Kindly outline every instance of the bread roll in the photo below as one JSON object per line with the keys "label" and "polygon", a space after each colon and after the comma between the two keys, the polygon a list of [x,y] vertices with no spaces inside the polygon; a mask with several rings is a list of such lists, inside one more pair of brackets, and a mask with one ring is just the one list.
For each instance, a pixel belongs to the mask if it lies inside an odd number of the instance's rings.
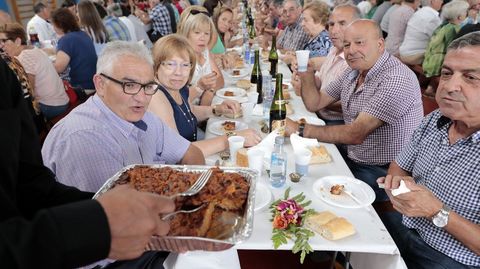
{"label": "bread roll", "polygon": [[243,79],[241,79],[237,81],[236,84],[237,87],[247,90],[249,90],[251,86],[251,82],[249,80]]}
{"label": "bread roll", "polygon": [[248,161],[247,149],[246,148],[242,148],[237,151],[236,161],[236,165],[242,167],[247,167],[249,166]]}
{"label": "bread roll", "polygon": [[311,215],[306,219],[305,223],[307,227],[320,234],[321,234],[321,227],[333,219],[337,217],[336,215],[329,211],[324,211],[322,212],[318,212]]}
{"label": "bread roll", "polygon": [[317,164],[328,163],[332,161],[332,160],[328,152],[325,147],[326,146],[321,145],[320,146],[310,147],[309,148],[312,152],[312,156],[310,162],[310,164]]}
{"label": "bread roll", "polygon": [[323,225],[322,227],[322,231],[321,235],[325,238],[329,240],[338,240],[349,236],[355,234],[355,229],[354,227],[349,221],[344,218],[336,218]]}

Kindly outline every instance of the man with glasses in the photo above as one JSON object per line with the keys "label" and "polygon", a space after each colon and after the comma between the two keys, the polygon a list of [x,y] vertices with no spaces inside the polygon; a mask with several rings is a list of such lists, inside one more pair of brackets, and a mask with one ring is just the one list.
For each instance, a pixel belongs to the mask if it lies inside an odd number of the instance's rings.
{"label": "man with glasses", "polygon": [[277,42],[277,48],[281,49],[294,51],[303,49],[305,45],[308,41],[308,35],[304,31],[301,25],[302,17],[301,15],[302,11],[302,7],[298,0],[288,0],[284,2],[283,8],[283,12],[285,16],[285,21],[286,27],[284,31],[280,35]]}
{"label": "man with glasses", "polygon": [[54,171],[62,183],[74,186],[87,191],[97,191],[106,181],[123,167],[132,164],[149,164],[158,163],[177,164],[205,164],[202,152],[166,125],[154,115],[146,111],[153,95],[157,91],[158,85],[154,80],[153,62],[149,51],[142,45],[120,41],[108,43],[97,63],[97,72],[93,79],[95,84],[96,94],[69,114],[52,129],[47,137],[42,150],[45,165]]}

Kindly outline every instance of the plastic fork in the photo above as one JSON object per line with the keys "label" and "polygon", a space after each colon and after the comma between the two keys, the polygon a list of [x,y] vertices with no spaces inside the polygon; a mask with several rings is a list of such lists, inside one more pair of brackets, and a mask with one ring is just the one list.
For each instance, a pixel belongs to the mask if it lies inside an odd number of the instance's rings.
{"label": "plastic fork", "polygon": [[187,190],[183,192],[174,194],[170,196],[170,198],[174,198],[180,196],[184,197],[185,196],[191,196],[196,194],[205,186],[209,179],[212,174],[212,168],[208,170],[203,172],[194,184]]}
{"label": "plastic fork", "polygon": [[197,211],[202,208],[206,205],[204,202],[203,204],[193,209],[187,210],[180,210],[169,213],[163,216],[162,219],[164,221],[169,219],[175,215],[179,213],[192,213]]}

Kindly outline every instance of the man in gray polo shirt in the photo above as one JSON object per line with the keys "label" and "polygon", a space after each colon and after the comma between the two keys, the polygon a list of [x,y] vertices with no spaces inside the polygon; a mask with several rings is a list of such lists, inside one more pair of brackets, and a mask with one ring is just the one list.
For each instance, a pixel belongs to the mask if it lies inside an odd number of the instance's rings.
{"label": "man in gray polo shirt", "polygon": [[94,96],[90,98],[55,125],[48,135],[42,149],[44,164],[54,172],[62,183],[87,191],[95,192],[103,185],[105,181],[125,166],[132,164],[153,164],[158,163],[177,164],[204,164],[204,158],[201,151],[166,125],[154,115],[146,111],[150,101],[158,86],[154,81],[153,61],[150,52],[143,45],[121,41],[109,42],[97,62],[97,73],[93,78],[97,92]]}
{"label": "man in gray polo shirt", "polygon": [[[369,184],[376,191],[376,201],[383,201],[388,200],[386,193],[376,185],[376,178],[385,175],[389,164],[406,144],[409,140],[413,131],[420,123],[423,116],[420,88],[415,74],[395,57],[385,52],[381,30],[373,20],[356,20],[345,30],[344,39],[344,50],[345,58],[349,67],[338,79],[332,82],[316,96],[317,110],[322,109],[334,102],[340,100],[342,108],[345,124],[333,126],[315,126],[307,124],[300,129],[300,135],[315,138],[324,142],[348,145],[343,153],[345,160],[355,176]],[[287,134],[299,131],[299,123],[287,119]],[[312,84],[311,77],[308,73],[313,71],[309,70],[304,73],[299,73],[303,84]]]}

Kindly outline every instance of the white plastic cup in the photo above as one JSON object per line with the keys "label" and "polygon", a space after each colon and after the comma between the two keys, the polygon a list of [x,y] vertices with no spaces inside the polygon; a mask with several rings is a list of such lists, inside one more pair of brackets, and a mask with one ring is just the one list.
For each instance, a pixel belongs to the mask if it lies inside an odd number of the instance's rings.
{"label": "white plastic cup", "polygon": [[231,162],[235,164],[236,163],[236,159],[237,151],[242,148],[244,147],[245,138],[241,136],[232,136],[228,138],[229,145],[230,157]]}
{"label": "white plastic cup", "polygon": [[246,102],[241,104],[243,116],[244,119],[249,119],[251,117],[254,107],[256,103],[248,102]]}
{"label": "white plastic cup", "polygon": [[247,95],[248,98],[248,102],[256,104],[258,100],[258,97],[259,93],[257,92],[248,92]]}
{"label": "white plastic cup", "polygon": [[249,168],[250,168],[257,171],[259,176],[261,176],[262,172],[264,155],[265,155],[264,151],[263,151],[259,149],[251,149],[247,151],[248,160]]}
{"label": "white plastic cup", "polygon": [[299,149],[294,153],[295,159],[295,172],[304,176],[308,174],[308,169],[310,161],[312,156],[312,152],[308,149],[302,148],[303,149]]}
{"label": "white plastic cup", "polygon": [[298,72],[306,72],[308,64],[310,50],[297,50],[296,53],[297,62],[298,68]]}

